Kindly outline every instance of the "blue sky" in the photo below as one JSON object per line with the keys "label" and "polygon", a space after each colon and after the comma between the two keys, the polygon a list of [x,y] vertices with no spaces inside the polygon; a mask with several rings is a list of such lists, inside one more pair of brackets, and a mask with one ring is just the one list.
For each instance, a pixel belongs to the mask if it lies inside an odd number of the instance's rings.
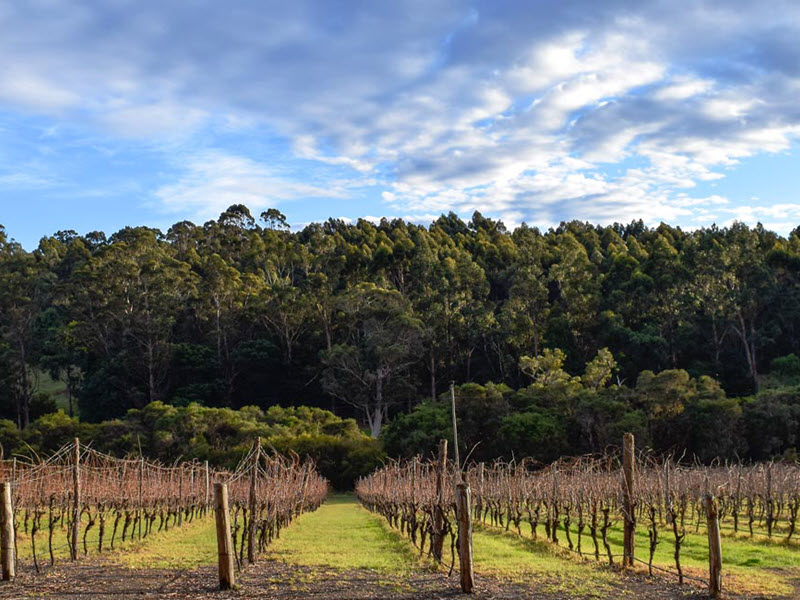
{"label": "blue sky", "polygon": [[798,138],[800,130],[800,2],[660,1],[465,2],[440,0],[278,2],[33,0],[0,4],[0,224],[28,248],[58,229],[114,231],[131,223],[166,228],[178,220],[206,221],[234,203],[246,203],[254,213],[277,206],[295,227],[324,218],[401,217],[424,223],[451,209],[467,219],[475,209],[515,226],[524,221],[545,228],[564,220],[667,222],[689,228],[740,220],[786,233],[800,224]]}

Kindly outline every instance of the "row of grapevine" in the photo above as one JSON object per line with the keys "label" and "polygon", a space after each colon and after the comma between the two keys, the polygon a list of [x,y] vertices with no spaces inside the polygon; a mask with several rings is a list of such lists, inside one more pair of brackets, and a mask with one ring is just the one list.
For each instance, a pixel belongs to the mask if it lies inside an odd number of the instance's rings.
{"label": "row of grapevine", "polygon": [[[14,577],[20,563],[28,561],[37,573],[44,561],[52,565],[62,558],[76,560],[85,555],[119,549],[120,543],[135,539],[144,539],[156,532],[165,531],[209,514],[214,484],[223,482],[230,486],[232,497],[231,513],[237,533],[241,521],[243,533],[252,528],[255,548],[260,551],[299,513],[317,508],[327,495],[328,483],[316,471],[312,462],[259,453],[258,460],[253,460],[252,451],[233,472],[211,468],[208,463],[184,462],[169,466],[139,458],[118,459],[95,451],[76,440],[41,462],[16,459],[0,461],[0,481],[8,502],[1,502],[4,516],[8,511],[8,533],[3,535],[3,549],[12,550],[13,559],[3,562],[3,577]],[[241,533],[240,546],[248,536]],[[241,566],[241,551],[236,562]]]}
{"label": "row of grapevine", "polygon": [[[629,515],[625,509],[625,478],[621,457],[613,455],[562,460],[543,467],[530,460],[473,464],[461,475],[473,492],[472,519],[494,526],[548,540],[581,555],[614,564],[624,553],[610,541],[609,531],[627,520],[632,527],[646,527],[649,543],[646,561],[635,556],[631,547],[630,561],[644,562],[652,576],[654,555],[657,545],[666,541],[674,547],[675,573],[682,584],[686,577],[681,562],[681,548],[688,530],[698,532],[712,526],[708,513],[712,510],[714,526],[738,535],[780,537],[790,542],[796,533],[800,499],[800,466],[790,463],[693,465],[669,459],[659,461],[640,453],[631,469],[634,475]],[[356,491],[361,503],[407,535],[421,552],[441,560],[437,549],[449,535],[451,568],[455,562],[456,522],[455,492],[459,474],[452,462],[414,458],[408,461],[392,462],[357,483]]]}

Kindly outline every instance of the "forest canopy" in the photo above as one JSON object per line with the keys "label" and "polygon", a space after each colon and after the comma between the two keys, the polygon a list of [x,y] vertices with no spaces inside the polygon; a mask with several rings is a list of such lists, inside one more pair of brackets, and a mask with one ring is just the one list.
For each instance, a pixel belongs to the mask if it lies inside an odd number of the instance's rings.
{"label": "forest canopy", "polygon": [[[786,237],[744,223],[686,231],[664,224],[649,228],[640,221],[603,226],[574,221],[546,231],[524,225],[512,231],[476,212],[468,222],[451,213],[424,227],[398,219],[349,223],[333,219],[292,232],[281,212],[271,208],[255,218],[245,206],[235,205],[207,224],[177,223],[167,231],[131,226],[112,234],[59,231],[28,252],[0,226],[0,414],[20,437],[43,418],[58,419],[53,395],[43,390],[43,380],[60,386],[59,406],[81,419],[79,426],[130,419],[141,411],[226,409],[312,406],[354,419],[394,455],[423,449],[448,426],[438,399],[454,380],[464,403],[475,403],[474,434],[484,456],[596,451],[624,430],[638,430],[655,449],[688,449],[705,459],[720,455],[760,458],[796,451],[800,433],[797,385],[800,381],[800,240],[797,229]],[[724,446],[707,428],[729,426],[732,438]]]}

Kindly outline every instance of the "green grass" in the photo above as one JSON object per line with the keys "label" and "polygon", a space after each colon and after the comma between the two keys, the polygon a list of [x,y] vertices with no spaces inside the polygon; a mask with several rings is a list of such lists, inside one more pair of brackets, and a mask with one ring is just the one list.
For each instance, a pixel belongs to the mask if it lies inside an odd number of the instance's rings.
{"label": "green grass", "polygon": [[477,573],[505,577],[517,581],[534,582],[544,590],[553,593],[563,593],[576,594],[585,597],[610,597],[611,587],[615,574],[598,568],[593,565],[572,559],[547,542],[536,541],[478,523],[475,526],[473,536],[473,554],[474,568]]}
{"label": "green grass", "polygon": [[[216,536],[213,516],[204,518],[198,517],[178,528],[171,524],[169,531],[153,532],[141,540],[128,538],[125,542],[121,542],[122,520],[117,533],[114,550],[109,550],[114,518],[112,514],[107,520],[103,548],[103,554],[122,564],[139,568],[188,568],[196,566],[216,564]],[[24,533],[24,511],[18,515],[17,549],[20,560],[31,561],[33,554],[30,532]],[[40,565],[49,563],[48,538],[48,521],[43,517],[40,531],[36,533],[36,554]],[[53,534],[54,557],[58,561],[69,560],[69,553],[67,542],[68,530],[58,525]],[[98,555],[99,528],[96,524],[85,537],[88,555]],[[79,555],[84,556],[83,538],[88,517],[83,514],[79,536]]]}
{"label": "green grass", "polygon": [[361,507],[352,495],[331,496],[316,512],[303,514],[281,533],[281,537],[273,541],[267,552],[268,557],[294,564],[310,566],[321,566],[339,569],[368,569],[389,573],[407,573],[419,565],[409,543],[395,535],[377,518]]}
{"label": "green grass", "polygon": [[196,519],[179,527],[171,528],[169,532],[160,532],[152,534],[140,541],[127,542],[120,546],[119,552],[115,552],[113,556],[116,562],[132,568],[157,568],[186,569],[204,566],[212,566],[217,564],[217,548],[215,520],[213,515]]}
{"label": "green grass", "polygon": [[[723,528],[723,575],[726,588],[747,594],[764,594],[770,596],[787,596],[793,593],[792,579],[800,578],[800,545],[794,542],[789,543],[777,538],[770,540],[759,536],[751,539],[742,533],[735,535]],[[708,544],[707,535],[703,526],[695,534],[695,526],[687,522],[686,537],[681,546],[681,563],[685,575],[706,580],[708,575]],[[674,538],[670,529],[659,529],[659,541],[653,560],[654,566],[676,573],[674,562]],[[645,562],[649,561],[649,539],[646,524],[641,522],[637,524],[635,557]],[[608,540],[615,558],[615,562],[619,563],[623,545],[622,523],[615,523],[608,531]],[[593,554],[594,546],[586,528],[582,540],[582,551]],[[562,525],[558,530],[559,545],[567,547],[566,536]],[[607,562],[606,553],[598,530],[601,563]],[[573,543],[577,546],[577,529],[574,518],[570,529]],[[530,530],[527,524],[522,523],[523,539],[530,539]],[[541,523],[538,529],[540,539],[544,537],[544,527]],[[646,565],[638,564],[637,569],[647,569]],[[498,530],[487,525],[485,529]]]}

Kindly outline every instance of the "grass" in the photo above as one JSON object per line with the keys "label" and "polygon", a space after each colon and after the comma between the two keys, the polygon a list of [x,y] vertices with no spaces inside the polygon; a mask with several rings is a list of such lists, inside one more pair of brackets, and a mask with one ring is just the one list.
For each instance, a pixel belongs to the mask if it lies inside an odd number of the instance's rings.
{"label": "grass", "polygon": [[473,539],[473,558],[475,571],[481,574],[487,574],[509,578],[516,581],[534,582],[546,592],[575,594],[586,597],[610,598],[614,574],[600,569],[587,563],[572,560],[548,543],[529,539],[478,523],[474,528]]}
{"label": "grass", "polygon": [[[523,538],[515,533],[510,533],[478,523],[473,531],[473,570],[479,575],[493,576],[517,582],[537,585],[544,591],[560,594],[564,596],[579,595],[583,597],[609,598],[613,597],[615,574],[601,569],[590,563],[572,560],[561,550],[546,542]],[[427,560],[418,558],[419,550],[411,544],[410,539],[395,529],[390,529],[384,518],[371,513],[358,506],[357,510],[380,527],[386,536],[393,537],[404,545],[412,563],[430,568],[432,564]],[[449,538],[444,547],[444,563],[449,566],[450,558]],[[341,504],[354,504],[356,500],[348,498]]]}
{"label": "grass", "polygon": [[[723,577],[726,588],[746,594],[761,594],[769,596],[789,596],[794,590],[791,580],[800,578],[800,545],[794,542],[788,543],[776,538],[771,540],[760,537],[752,539],[741,533],[734,536],[733,532],[723,528]],[[708,541],[704,526],[696,534],[694,525],[687,522],[686,537],[681,547],[681,563],[685,574],[705,581],[708,576]],[[659,541],[653,560],[654,566],[676,573],[674,562],[674,538],[670,529],[659,529]],[[635,557],[647,563],[649,559],[649,540],[646,524],[641,522],[637,525]],[[622,523],[615,523],[608,531],[608,539],[617,564],[622,553],[623,542]],[[583,533],[582,550],[586,553],[593,553],[594,547],[587,529]],[[563,527],[559,527],[558,534],[559,543],[563,548],[568,544]],[[573,543],[577,545],[577,530],[574,519],[570,528]],[[598,531],[601,562],[607,562],[606,554]],[[530,539],[528,525],[523,523],[523,539]],[[544,537],[544,528],[541,523],[538,529],[540,539]],[[636,568],[646,570],[647,566],[639,563]],[[486,529],[498,531],[498,528],[485,525]]]}
{"label": "grass", "polygon": [[160,532],[149,535],[146,539],[126,542],[113,555],[115,562],[131,568],[140,568],[189,569],[204,566],[213,566],[217,564],[217,547],[215,521],[213,515],[196,519],[179,527],[171,528],[169,532]]}
{"label": "grass", "polygon": [[335,495],[315,512],[303,514],[294,521],[290,527],[282,532],[280,538],[273,541],[267,552],[267,557],[299,565],[328,567],[336,569],[367,569],[396,574],[407,573],[419,565],[409,543],[395,535],[376,518],[358,505],[353,495]]}
{"label": "grass", "polygon": [[[213,515],[203,518],[199,517],[178,527],[170,525],[169,531],[153,532],[141,540],[131,539],[121,542],[121,523],[117,533],[114,551],[109,548],[113,524],[113,515],[107,519],[103,553],[118,563],[137,568],[187,568],[216,564],[216,536]],[[33,552],[30,533],[25,533],[23,524],[24,512],[17,516],[19,523],[17,538],[18,555],[21,560],[32,561]],[[36,553],[40,566],[49,562],[47,518],[45,517],[36,536]],[[56,526],[53,538],[54,556],[57,561],[70,559],[67,543],[68,529]],[[88,555],[98,555],[99,528],[96,524],[86,535]],[[84,556],[83,537],[88,518],[84,513],[79,534],[79,554]]]}

